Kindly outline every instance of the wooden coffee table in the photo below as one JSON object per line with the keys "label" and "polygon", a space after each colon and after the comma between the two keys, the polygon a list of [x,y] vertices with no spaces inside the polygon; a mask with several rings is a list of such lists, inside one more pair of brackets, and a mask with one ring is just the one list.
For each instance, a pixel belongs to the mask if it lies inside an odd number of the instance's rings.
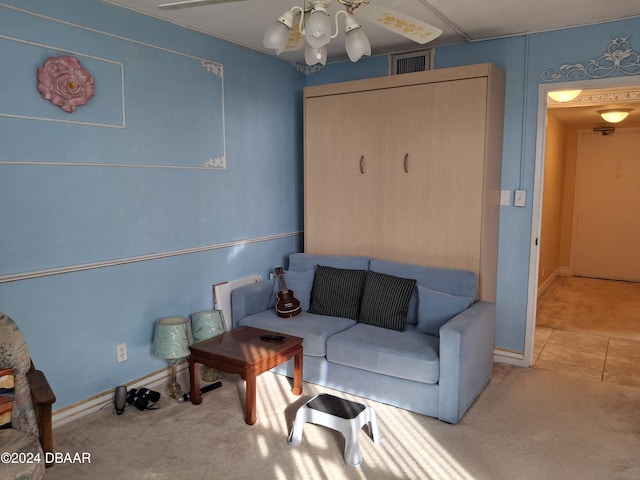
{"label": "wooden coffee table", "polygon": [[[200,387],[200,364],[218,369],[224,372],[240,374],[246,382],[246,411],[245,420],[247,424],[252,425],[256,423],[256,377],[260,374],[285,362],[294,356],[294,384],[291,392],[296,395],[301,395],[303,389],[302,382],[303,355],[302,338],[250,327],[240,327],[216,337],[189,346],[191,353],[189,360],[191,403],[197,405],[203,402]],[[281,341],[263,340],[260,336],[265,334],[283,335],[285,339]]]}

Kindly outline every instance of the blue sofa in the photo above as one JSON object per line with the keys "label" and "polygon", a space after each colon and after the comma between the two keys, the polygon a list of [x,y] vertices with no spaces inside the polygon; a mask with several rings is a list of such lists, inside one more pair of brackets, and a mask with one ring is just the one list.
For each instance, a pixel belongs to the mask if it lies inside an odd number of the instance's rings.
{"label": "blue sofa", "polygon": [[[495,304],[476,300],[477,275],[472,272],[407,264],[359,256],[334,256],[297,253],[290,256],[285,279],[288,287],[302,303],[303,312],[294,318],[280,318],[273,307],[279,287],[274,279],[241,287],[232,292],[232,327],[249,326],[302,337],[304,349],[303,380],[426,415],[454,424],[458,422],[487,384],[492,374],[495,330]],[[415,279],[406,309],[405,324],[400,328],[391,328],[363,322],[361,318],[349,318],[312,313],[319,282],[316,272],[332,272],[365,270],[367,274],[386,279]],[[293,377],[293,360],[273,369],[277,373]]]}

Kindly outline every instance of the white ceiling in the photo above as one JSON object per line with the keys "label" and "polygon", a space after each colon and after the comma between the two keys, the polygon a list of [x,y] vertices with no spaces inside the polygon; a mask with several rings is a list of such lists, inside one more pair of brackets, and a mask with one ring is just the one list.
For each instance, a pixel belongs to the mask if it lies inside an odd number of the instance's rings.
{"label": "white ceiling", "polygon": [[[411,16],[442,29],[444,34],[426,46],[435,46],[598,23],[636,16],[640,16],[640,0],[372,0],[371,1]],[[158,4],[173,2],[177,0],[104,0],[109,3],[118,5],[194,29],[249,48],[271,54],[264,49],[262,42],[264,32],[281,14],[296,5],[304,5],[304,0],[247,0],[172,10],[161,10],[157,8]],[[370,41],[373,55],[415,50],[424,47],[364,20],[359,20]],[[328,47],[328,62],[346,60],[346,56],[342,32]],[[303,51],[282,53],[282,58],[304,64]],[[328,11],[332,13],[343,7],[335,0]],[[368,8],[365,3],[360,9]]]}
{"label": "white ceiling", "polygon": [[[640,16],[640,0],[371,0],[435,26],[443,30],[443,35],[423,46],[404,38],[365,20],[358,18],[371,43],[372,55],[405,52],[432,46],[438,46],[598,23]],[[156,7],[160,4],[172,2],[177,0],[102,0],[107,2],[191,28],[245,47],[273,55],[262,46],[262,39],[265,31],[279,16],[296,5],[304,6],[304,0],[241,0],[224,3],[172,10],[161,10]],[[554,108],[554,113],[565,123],[572,124],[601,122],[597,111],[602,105],[571,104],[571,108]],[[347,59],[344,47],[343,31],[328,45],[328,62],[343,61]],[[304,64],[304,51],[285,52],[280,56],[285,60]],[[640,103],[623,105],[635,109],[629,119],[640,120]],[[328,11],[332,14],[343,7],[335,0]],[[368,8],[366,3],[359,8]]]}

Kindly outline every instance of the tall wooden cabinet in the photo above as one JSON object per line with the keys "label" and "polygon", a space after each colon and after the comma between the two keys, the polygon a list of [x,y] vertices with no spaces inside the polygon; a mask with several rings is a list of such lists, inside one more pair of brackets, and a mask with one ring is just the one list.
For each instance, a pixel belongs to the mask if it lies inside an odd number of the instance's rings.
{"label": "tall wooden cabinet", "polygon": [[305,251],[309,253],[364,255],[409,263],[465,269],[477,272],[480,278],[479,298],[490,301],[495,300],[501,158],[504,100],[504,73],[492,64],[476,65],[305,88],[304,94],[305,134]]}

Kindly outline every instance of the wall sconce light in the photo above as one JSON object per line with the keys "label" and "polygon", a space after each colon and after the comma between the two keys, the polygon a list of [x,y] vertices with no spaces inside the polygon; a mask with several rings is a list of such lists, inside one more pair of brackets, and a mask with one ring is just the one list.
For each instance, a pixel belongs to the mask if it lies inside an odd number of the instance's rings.
{"label": "wall sconce light", "polygon": [[606,110],[599,110],[598,112],[604,121],[611,123],[618,123],[624,120],[628,116],[632,109],[608,109]]}
{"label": "wall sconce light", "polygon": [[548,92],[548,96],[552,99],[557,102],[567,102],[572,100],[579,96],[582,91],[583,90],[577,89],[573,90],[568,90],[554,91]]}

